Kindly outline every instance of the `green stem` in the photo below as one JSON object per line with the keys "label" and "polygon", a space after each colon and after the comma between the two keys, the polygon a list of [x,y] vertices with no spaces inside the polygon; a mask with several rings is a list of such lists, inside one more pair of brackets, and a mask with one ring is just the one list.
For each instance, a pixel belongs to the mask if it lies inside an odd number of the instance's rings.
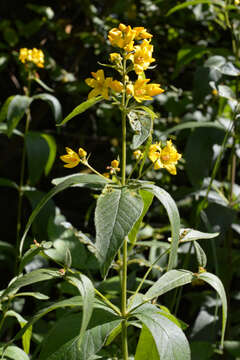
{"label": "green stem", "polygon": [[120,316],[121,316],[121,313],[118,307],[117,307],[111,302],[100,292],[95,288],[95,291],[98,296],[101,297],[106,304],[109,305],[110,308],[114,311]]}
{"label": "green stem", "polygon": [[[122,278],[121,287],[122,291],[121,298],[121,308],[123,320],[122,323],[122,344],[123,360],[128,360],[128,350],[127,327],[127,321],[126,317],[127,313],[127,255],[128,251],[127,246],[127,237],[125,237],[123,244],[122,267]],[[123,64],[123,86],[124,88],[122,98],[122,104],[121,108],[122,114],[122,154],[121,165],[122,173],[121,171],[122,177],[122,186],[125,186],[126,182],[126,105],[127,107],[126,100],[126,60],[124,57]]]}

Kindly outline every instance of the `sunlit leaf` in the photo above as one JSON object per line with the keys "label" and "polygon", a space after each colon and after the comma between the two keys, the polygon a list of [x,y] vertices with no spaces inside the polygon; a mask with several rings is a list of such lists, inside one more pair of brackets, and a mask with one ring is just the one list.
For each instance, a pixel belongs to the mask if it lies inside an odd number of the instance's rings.
{"label": "sunlit leaf", "polygon": [[225,7],[225,5],[224,1],[218,0],[191,0],[193,1],[188,1],[176,6],[172,8],[168,11],[167,16],[168,16],[172,14],[177,11],[184,9],[190,6],[194,6],[199,4],[203,4],[216,5],[221,7]]}
{"label": "sunlit leaf", "polygon": [[109,269],[114,258],[122,244],[125,238],[133,227],[135,223],[140,217],[143,207],[143,202],[141,196],[135,192],[126,188],[120,189],[114,189],[110,187],[106,187],[98,199],[95,214],[96,236],[96,247],[98,251],[97,255],[100,263],[102,276],[105,277]]}
{"label": "sunlit leaf", "polygon": [[98,102],[102,100],[103,99],[102,96],[98,96],[90,99],[84,102],[79,105],[66,117],[63,120],[60,124],[56,124],[58,125],[62,125],[66,123],[74,117],[84,112],[89,108],[96,104]]}

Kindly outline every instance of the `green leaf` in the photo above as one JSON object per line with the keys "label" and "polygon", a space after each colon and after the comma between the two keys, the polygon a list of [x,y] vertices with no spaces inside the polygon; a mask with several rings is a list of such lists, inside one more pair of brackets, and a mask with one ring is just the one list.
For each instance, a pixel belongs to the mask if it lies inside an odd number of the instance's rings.
{"label": "green leaf", "polygon": [[184,228],[180,230],[180,242],[186,242],[198,240],[203,239],[209,239],[217,237],[220,234],[218,233],[207,233],[196,230],[189,228]]}
{"label": "green leaf", "polygon": [[153,196],[155,196],[147,191],[141,190],[139,192],[142,198],[143,202],[143,210],[140,217],[139,218],[130,232],[128,236],[130,243],[133,244],[135,243],[137,238],[137,234],[141,226],[142,221],[150,206],[153,200]]}
{"label": "green leaf", "polygon": [[84,184],[88,186],[99,184],[97,185],[102,187],[109,181],[103,177],[97,176],[99,175],[89,174],[73,174],[75,175],[71,175],[64,179],[60,180],[60,183],[44,196],[38,204],[30,216],[20,243],[20,256],[22,253],[23,247],[26,236],[34,220],[42,208],[53,196],[67,188],[74,185],[79,184]]}
{"label": "green leaf", "polygon": [[92,283],[89,278],[82,274],[77,274],[79,275],[75,275],[67,276],[66,279],[68,281],[73,285],[77,287],[82,297],[83,303],[83,310],[82,308],[83,313],[81,327],[78,340],[78,348],[80,348],[82,340],[92,315],[94,302],[94,298],[95,292]]}
{"label": "green leaf", "polygon": [[98,102],[102,100],[103,99],[102,96],[98,96],[90,99],[84,102],[79,105],[66,117],[65,116],[64,120],[59,124],[56,125],[60,126],[66,123],[74,117],[84,112],[89,108],[96,104]]}
{"label": "green leaf", "polygon": [[207,264],[207,257],[204,251],[200,245],[199,245],[197,241],[194,241],[193,243],[195,250],[196,255],[199,267],[201,267],[205,268]]}
{"label": "green leaf", "polygon": [[9,187],[13,188],[17,190],[18,190],[18,185],[13,181],[6,178],[0,178],[0,186]]}
{"label": "green leaf", "polygon": [[41,79],[34,77],[33,80],[39,84],[43,89],[50,92],[54,92],[54,90],[45,84]]}
{"label": "green leaf", "polygon": [[56,144],[55,139],[50,135],[42,133],[42,138],[44,138],[48,145],[49,150],[49,154],[47,162],[44,169],[44,172],[46,176],[48,175],[54,163],[56,156],[57,147]]}
{"label": "green leaf", "polygon": [[21,287],[33,284],[39,282],[61,277],[61,275],[58,270],[52,269],[36,269],[38,270],[33,270],[33,271],[22,276],[20,276],[14,279],[10,284],[7,289],[4,290],[0,297],[0,299],[1,299],[12,294],[15,294]]}
{"label": "green leaf", "polygon": [[60,319],[46,337],[38,360],[92,360],[96,358],[95,356],[103,346],[109,334],[121,321],[105,310],[101,309],[102,310],[94,310],[92,318],[87,331],[86,330],[80,349],[78,346],[78,337],[81,320],[81,314],[71,314]]}
{"label": "green leaf", "polygon": [[189,129],[203,127],[209,128],[208,127],[212,128],[216,128],[225,131],[224,127],[218,123],[216,122],[204,122],[188,121],[190,122],[185,122],[175,126],[161,133],[161,135],[163,135],[165,136],[174,132],[186,129]]}
{"label": "green leaf", "polygon": [[[26,354],[29,354],[31,338],[32,336],[32,327],[30,326],[27,330],[22,336],[22,340],[23,348]],[[5,313],[5,317],[11,316],[16,318],[22,329],[27,322],[21,315],[16,312],[12,310],[10,310]]]}
{"label": "green leaf", "polygon": [[155,185],[152,184],[142,185],[142,189],[150,192],[154,194],[166,209],[170,221],[171,229],[171,233],[172,237],[171,248],[168,265],[168,270],[171,270],[174,266],[177,255],[177,252],[179,243],[180,221],[179,213],[176,204],[168,192],[167,192],[163,189]]}
{"label": "green leaf", "polygon": [[9,105],[13,99],[14,99],[15,95],[8,97],[1,108],[0,113],[0,122],[6,121],[4,120],[7,119],[7,114]]}
{"label": "green leaf", "polygon": [[192,46],[190,47],[186,47],[179,50],[177,56],[177,61],[175,70],[173,76],[174,78],[177,77],[182,68],[187,65],[195,59],[202,58],[202,57],[204,54],[209,52],[209,49],[205,47],[199,46]]}
{"label": "green leaf", "polygon": [[152,116],[148,115],[150,114],[145,111],[137,110],[133,110],[129,112],[127,116],[128,116],[130,124],[133,130],[136,134],[133,137],[132,145],[132,149],[136,149],[147,139],[150,134],[152,130],[153,125]]}
{"label": "green leaf", "polygon": [[[218,91],[218,95],[227,99],[232,100],[236,100],[236,98],[235,94],[231,88],[225,85],[218,85],[217,89]],[[237,104],[237,101],[236,102]]]}
{"label": "green leaf", "polygon": [[[4,356],[3,360],[7,359],[18,360],[29,360],[29,358],[27,354],[20,348],[14,345],[12,345],[8,347],[7,348],[4,352]],[[3,348],[0,348],[0,354],[1,356],[3,352]]]}
{"label": "green leaf", "polygon": [[36,132],[29,131],[26,135],[25,139],[26,141],[26,146],[28,158],[29,178],[31,185],[35,185],[41,177],[43,173],[47,174],[50,170],[52,166],[55,159],[56,153],[56,144],[54,140],[51,136]]}
{"label": "green leaf", "polygon": [[139,340],[137,346],[136,353],[134,359],[137,360],[158,360],[160,359],[158,351],[153,337],[149,329],[144,325],[143,324]]}
{"label": "green leaf", "polygon": [[7,114],[7,121],[8,131],[7,136],[11,136],[13,131],[17,126],[19,122],[22,118],[29,107],[33,99],[27,96],[20,95],[16,95],[9,104]]}
{"label": "green leaf", "polygon": [[229,341],[224,341],[224,349],[226,349],[228,353],[229,353],[236,358],[240,357],[240,341],[239,341],[227,340]]}
{"label": "green leaf", "polygon": [[17,32],[12,28],[8,26],[9,27],[4,28],[3,31],[3,36],[5,41],[12,47],[13,47],[18,43],[19,39]]}
{"label": "green leaf", "polygon": [[62,108],[60,103],[56,97],[50,94],[46,93],[41,93],[43,94],[40,94],[33,96],[33,99],[38,99],[48,102],[52,110],[56,123],[61,123],[62,119]]}
{"label": "green leaf", "polygon": [[137,193],[126,188],[120,189],[114,189],[108,185],[103,191],[99,198],[98,197],[95,213],[96,239],[96,247],[98,251],[97,256],[100,263],[102,276],[106,276],[114,258],[121,246],[125,238],[133,227],[135,223],[139,218],[143,209],[143,202],[141,196]]}
{"label": "green leaf", "polygon": [[182,330],[173,322],[161,314],[156,307],[150,304],[145,304],[137,310],[134,314],[149,330],[154,340],[156,347],[158,355],[158,359],[171,360],[190,360],[191,358],[189,345],[187,340]]}
{"label": "green leaf", "polygon": [[14,296],[16,297],[20,297],[21,296],[25,297],[26,296],[30,296],[40,300],[48,300],[49,298],[48,296],[39,292],[21,292],[23,293],[18,293]]}
{"label": "green leaf", "polygon": [[221,300],[222,304],[222,326],[221,343],[221,347],[223,350],[224,342],[224,338],[226,326],[227,318],[227,300],[225,290],[223,285],[221,281],[218,277],[213,274],[207,272],[203,272],[198,274],[198,278],[204,281],[214,288],[215,290],[218,294]]}
{"label": "green leaf", "polygon": [[224,1],[218,0],[191,0],[193,1],[188,1],[176,6],[172,8],[168,11],[167,16],[172,15],[174,12],[179,11],[186,8],[190,6],[194,6],[199,4],[203,4],[216,5],[224,8],[225,6],[225,5]]}
{"label": "green leaf", "polygon": [[182,286],[189,283],[193,280],[193,273],[189,271],[185,270],[170,270],[160,277],[154,284],[145,294],[143,298],[144,301],[152,300],[152,299],[162,295],[167,292],[177,287]]}

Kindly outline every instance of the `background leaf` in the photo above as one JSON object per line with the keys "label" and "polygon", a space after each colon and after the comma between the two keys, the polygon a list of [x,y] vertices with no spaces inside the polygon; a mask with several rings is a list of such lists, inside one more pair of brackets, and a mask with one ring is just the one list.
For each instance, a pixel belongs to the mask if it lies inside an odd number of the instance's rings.
{"label": "background leaf", "polygon": [[50,106],[52,110],[56,123],[61,123],[62,119],[62,108],[60,103],[58,99],[54,96],[50,94],[46,93],[43,93],[33,96],[33,99],[40,99],[47,102]]}
{"label": "background leaf", "polygon": [[8,107],[7,116],[8,136],[11,136],[13,131],[17,126],[19,122],[23,117],[30,105],[33,99],[29,97],[21,95],[16,95],[10,102]]}

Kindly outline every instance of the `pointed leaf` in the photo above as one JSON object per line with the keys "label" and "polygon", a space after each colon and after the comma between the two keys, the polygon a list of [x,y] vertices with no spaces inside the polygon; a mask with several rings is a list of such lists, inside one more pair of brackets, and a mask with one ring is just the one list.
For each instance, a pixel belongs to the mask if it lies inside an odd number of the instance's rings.
{"label": "pointed leaf", "polygon": [[156,307],[150,304],[145,304],[134,313],[134,314],[148,329],[150,331],[155,343],[159,358],[159,359],[170,360],[190,360],[191,358],[189,345],[187,340],[182,330],[173,322],[161,314]]}
{"label": "pointed leaf", "polygon": [[29,107],[33,99],[27,96],[17,95],[11,100],[11,101],[8,107],[7,116],[8,136],[11,136],[13,131],[17,126],[19,122],[22,118]]}
{"label": "pointed leaf", "polygon": [[79,275],[75,275],[67,276],[66,279],[68,281],[72,284],[77,287],[82,297],[83,305],[83,307],[82,312],[83,310],[82,321],[78,340],[78,347],[80,348],[83,337],[87,328],[89,322],[91,318],[94,304],[94,298],[95,292],[92,283],[88,277],[82,274],[77,274]]}
{"label": "pointed leaf", "polygon": [[165,136],[174,132],[186,129],[189,129],[203,127],[209,128],[208,127],[212,128],[216,128],[225,131],[224,127],[220,124],[216,122],[206,122],[204,121],[200,122],[192,121],[189,121],[182,123],[171,128],[161,133],[162,137],[163,135]]}
{"label": "pointed leaf", "polygon": [[97,176],[99,175],[89,174],[76,174],[68,176],[65,180],[64,178],[61,182],[42,198],[42,199],[38,204],[29,218],[28,222],[26,226],[25,231],[21,240],[20,247],[20,256],[22,253],[23,247],[26,236],[35,218],[42,208],[53,196],[67,188],[74,185],[79,184],[84,184],[88,186],[94,185],[98,184],[98,185],[103,187],[108,181],[103,177]]}
{"label": "pointed leaf", "polygon": [[186,242],[198,240],[203,239],[210,239],[218,236],[220,234],[218,233],[207,233],[196,230],[189,228],[184,228],[180,230],[180,242]]}
{"label": "pointed leaf", "polygon": [[219,5],[217,6],[224,7],[225,7],[225,5],[224,1],[218,0],[193,0],[191,1],[187,1],[181,4],[174,7],[168,11],[167,16],[171,15],[172,14],[177,11],[184,9],[190,6],[194,6],[200,4]]}
{"label": "pointed leaf", "polygon": [[142,328],[135,355],[134,360],[160,360],[159,354],[153,337],[149,329],[144,325],[143,324]]}
{"label": "pointed leaf", "polygon": [[102,96],[98,96],[90,99],[84,102],[79,105],[66,117],[63,120],[60,124],[56,124],[60,126],[66,123],[74,117],[82,113],[103,99]]}
{"label": "pointed leaf", "polygon": [[80,349],[78,346],[79,330],[81,322],[81,314],[72,314],[62,318],[56,324],[46,337],[38,360],[92,360],[96,358],[95,356],[103,346],[109,333],[122,321],[111,314],[101,309],[102,310],[95,310],[87,331],[86,330]]}
{"label": "pointed leaf", "polygon": [[19,277],[15,278],[10,284],[7,289],[6,288],[2,294],[1,293],[0,299],[12,294],[16,293],[21,287],[33,284],[38,282],[62,277],[58,270],[53,269],[49,269],[45,268],[47,269],[38,269]]}
{"label": "pointed leaf", "polygon": [[[29,360],[29,358],[27,354],[20,348],[16,346],[12,345],[8,347],[7,348],[4,352],[4,355],[3,360],[7,359],[16,360]],[[3,352],[3,348],[1,346],[0,350],[0,354],[1,356]]]}
{"label": "pointed leaf", "polygon": [[222,304],[222,326],[221,343],[221,347],[223,350],[224,342],[224,338],[226,326],[227,318],[227,300],[225,290],[221,281],[216,275],[207,272],[203,272],[198,274],[198,278],[204,281],[214,288],[218,294],[221,300]]}
{"label": "pointed leaf", "polygon": [[153,194],[148,192],[149,191],[140,190],[139,192],[142,198],[143,202],[144,205],[143,210],[141,215],[135,224],[128,236],[129,240],[131,244],[134,244],[137,238],[137,234],[140,228],[142,221],[150,206],[152,202],[154,194],[153,196]]}
{"label": "pointed leaf", "polygon": [[160,296],[167,292],[180,286],[182,286],[189,283],[193,280],[193,273],[189,271],[185,270],[171,270],[166,273],[159,278],[154,284],[145,294],[143,298],[144,301],[151,300],[156,297]]}
{"label": "pointed leaf", "polygon": [[60,123],[62,120],[62,108],[60,103],[58,99],[54,96],[50,94],[46,93],[42,93],[34,96],[33,99],[40,99],[47,102],[50,106],[52,110],[56,123]]}
{"label": "pointed leaf", "polygon": [[147,184],[149,185],[143,185],[142,189],[146,190],[154,194],[162,204],[165,208],[168,214],[171,226],[171,231],[172,237],[171,248],[168,265],[168,270],[171,270],[174,266],[177,254],[178,247],[179,243],[180,221],[179,213],[176,204],[168,192],[157,186],[152,184]]}
{"label": "pointed leaf", "polygon": [[137,193],[126,188],[120,189],[114,189],[110,187],[106,187],[98,199],[95,214],[96,238],[96,247],[98,251],[98,259],[100,263],[102,276],[105,277],[109,269],[114,258],[126,237],[140,216],[143,209],[143,204],[141,196],[137,194]]}

